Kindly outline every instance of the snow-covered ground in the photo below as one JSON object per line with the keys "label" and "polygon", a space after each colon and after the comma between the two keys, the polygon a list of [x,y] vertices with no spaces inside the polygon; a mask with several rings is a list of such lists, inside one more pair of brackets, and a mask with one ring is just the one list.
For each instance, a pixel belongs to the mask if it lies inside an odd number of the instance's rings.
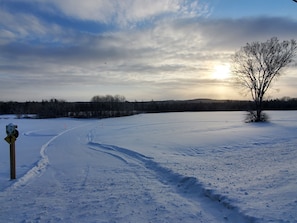
{"label": "snow-covered ground", "polygon": [[165,222],[237,222],[297,222],[297,111],[292,111],[268,112],[271,119],[270,123],[259,123],[247,124],[243,122],[245,113],[241,112],[178,113],[144,114],[135,116],[97,120],[53,119],[40,120],[30,119],[14,119],[10,116],[0,115],[0,137],[6,137],[5,126],[11,122],[18,125],[20,135],[16,142],[17,168],[17,180],[10,180],[9,157],[9,144],[0,139],[0,222],[137,222],[150,222],[154,223]]}

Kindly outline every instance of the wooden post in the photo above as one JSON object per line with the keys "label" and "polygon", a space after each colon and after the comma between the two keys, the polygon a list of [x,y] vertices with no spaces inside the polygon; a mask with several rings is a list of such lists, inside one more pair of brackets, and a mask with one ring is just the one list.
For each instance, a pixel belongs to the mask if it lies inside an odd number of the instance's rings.
{"label": "wooden post", "polygon": [[15,142],[12,142],[10,145],[10,172],[11,180],[16,179],[16,165],[15,150]]}
{"label": "wooden post", "polygon": [[11,180],[16,179],[16,161],[15,142],[19,135],[19,133],[17,129],[17,125],[11,123],[8,125],[6,125],[6,132],[7,136],[3,139],[8,143],[9,143],[10,147],[10,172]]}

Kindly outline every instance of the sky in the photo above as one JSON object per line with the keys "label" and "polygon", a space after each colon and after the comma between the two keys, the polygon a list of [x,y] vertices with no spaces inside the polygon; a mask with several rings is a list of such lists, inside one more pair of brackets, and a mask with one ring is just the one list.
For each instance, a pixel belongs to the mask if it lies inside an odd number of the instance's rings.
{"label": "sky", "polygon": [[[291,0],[138,0],[0,0],[0,101],[39,101],[54,98],[69,101],[90,101],[94,95],[122,95],[129,101],[166,100],[179,100],[200,98],[221,99],[250,99],[249,95],[243,95],[230,80],[231,56],[248,42],[265,41],[275,36],[282,40],[289,40],[297,37],[297,3]],[[267,98],[297,97],[297,67],[296,62],[284,70],[284,75],[277,80],[267,94]]]}

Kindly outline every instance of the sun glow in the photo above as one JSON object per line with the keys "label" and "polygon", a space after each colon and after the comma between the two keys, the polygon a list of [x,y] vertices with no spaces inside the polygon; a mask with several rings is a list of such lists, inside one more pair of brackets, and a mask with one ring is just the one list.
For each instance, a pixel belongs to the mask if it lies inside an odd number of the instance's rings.
{"label": "sun glow", "polygon": [[214,68],[214,70],[212,74],[212,76],[214,79],[225,80],[223,79],[228,79],[230,76],[230,64],[219,64],[221,65],[216,65]]}

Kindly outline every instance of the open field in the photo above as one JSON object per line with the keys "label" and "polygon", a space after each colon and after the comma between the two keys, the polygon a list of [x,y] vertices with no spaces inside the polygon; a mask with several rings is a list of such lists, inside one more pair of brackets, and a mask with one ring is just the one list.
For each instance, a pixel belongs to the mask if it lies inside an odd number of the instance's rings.
{"label": "open field", "polygon": [[96,120],[60,119],[15,119],[11,116],[0,115],[1,139],[5,137],[5,126],[11,122],[17,124],[20,134],[16,142],[17,164],[17,179],[13,181],[9,180],[9,145],[2,139],[0,143],[0,222],[184,222],[297,222],[297,132],[297,111],[292,111],[268,112],[271,123],[259,123],[247,124],[243,122],[244,112],[213,112],[145,114],[127,117]]}

